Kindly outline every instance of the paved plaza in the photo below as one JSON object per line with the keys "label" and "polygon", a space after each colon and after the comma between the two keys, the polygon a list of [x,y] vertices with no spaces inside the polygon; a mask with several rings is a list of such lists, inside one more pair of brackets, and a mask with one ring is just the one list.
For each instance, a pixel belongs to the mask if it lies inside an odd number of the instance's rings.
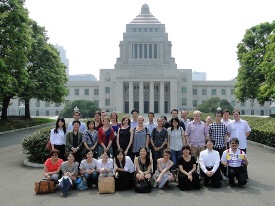
{"label": "paved plaza", "polygon": [[78,191],[76,190],[70,191],[67,198],[63,198],[61,190],[57,190],[54,194],[36,195],[34,191],[34,182],[42,179],[42,168],[31,168],[24,165],[23,162],[26,157],[22,152],[21,142],[24,137],[38,129],[37,128],[27,130],[2,134],[0,136],[0,156],[1,168],[0,166],[1,182],[0,193],[1,205],[6,206],[13,206],[17,205],[24,206],[37,206],[62,205],[66,206],[73,205],[105,205],[109,206],[138,205],[190,205],[194,206],[217,205],[221,205],[242,206],[246,205],[253,206],[275,205],[275,179],[274,175],[275,167],[275,152],[250,144],[248,148],[248,156],[250,161],[249,170],[249,174],[250,180],[244,188],[235,188],[227,187],[228,183],[224,181],[221,189],[207,188],[202,187],[200,191],[192,191],[182,192],[176,187],[176,183],[172,183],[166,190],[153,189],[151,194],[136,194],[133,190],[122,192],[116,192],[113,194],[98,194],[97,189],[92,189],[85,191]]}

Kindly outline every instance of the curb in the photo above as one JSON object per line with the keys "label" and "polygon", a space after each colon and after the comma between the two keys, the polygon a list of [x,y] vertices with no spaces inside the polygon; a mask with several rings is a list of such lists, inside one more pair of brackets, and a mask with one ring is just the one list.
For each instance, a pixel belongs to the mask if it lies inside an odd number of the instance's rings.
{"label": "curb", "polygon": [[265,145],[260,143],[249,140],[247,140],[248,143],[253,145],[261,147],[272,151],[275,151],[275,148],[270,146]]}
{"label": "curb", "polygon": [[54,122],[50,123],[42,124],[30,127],[22,128],[14,130],[7,131],[3,132],[0,132],[0,136],[2,134],[11,133],[19,131],[21,131],[29,129],[34,128],[45,125],[45,126],[48,125],[54,124]]}
{"label": "curb", "polygon": [[34,163],[30,162],[27,158],[24,160],[24,165],[29,167],[40,168],[44,168],[44,164]]}

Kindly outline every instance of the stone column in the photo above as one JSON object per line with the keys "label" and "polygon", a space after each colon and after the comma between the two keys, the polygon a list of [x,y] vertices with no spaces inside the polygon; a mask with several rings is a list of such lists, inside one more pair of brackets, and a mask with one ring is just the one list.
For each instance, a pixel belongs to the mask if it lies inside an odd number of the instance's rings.
{"label": "stone column", "polygon": [[159,105],[160,109],[159,112],[162,116],[164,113],[164,82],[162,81],[160,81],[160,100]]}
{"label": "stone column", "polygon": [[144,92],[143,83],[144,82],[140,81],[139,86],[139,114],[143,114],[144,112]]}
{"label": "stone column", "polygon": [[123,82],[116,82],[115,92],[115,96],[113,97],[116,101],[114,103],[114,110],[117,112],[124,112],[123,108],[124,104],[123,93],[124,91],[123,86]]}
{"label": "stone column", "polygon": [[133,83],[131,80],[129,83],[129,111],[130,113],[133,108],[134,110],[133,105],[134,107],[133,102],[134,104],[133,99]]}
{"label": "stone column", "polygon": [[150,86],[149,101],[149,112],[154,112],[154,82],[152,81],[150,81]]}
{"label": "stone column", "polygon": [[177,103],[178,96],[177,87],[177,82],[174,80],[173,79],[170,83],[170,112],[172,109],[176,109],[178,108]]}

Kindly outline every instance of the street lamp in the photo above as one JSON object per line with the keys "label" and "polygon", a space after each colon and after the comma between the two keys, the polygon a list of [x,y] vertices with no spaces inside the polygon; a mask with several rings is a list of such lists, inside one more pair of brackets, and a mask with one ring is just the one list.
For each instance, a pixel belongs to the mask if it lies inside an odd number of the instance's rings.
{"label": "street lamp", "polygon": [[252,100],[251,98],[250,103],[251,101],[251,106],[252,110],[251,111],[251,115],[254,115],[254,109],[253,108],[255,103],[253,98]]}

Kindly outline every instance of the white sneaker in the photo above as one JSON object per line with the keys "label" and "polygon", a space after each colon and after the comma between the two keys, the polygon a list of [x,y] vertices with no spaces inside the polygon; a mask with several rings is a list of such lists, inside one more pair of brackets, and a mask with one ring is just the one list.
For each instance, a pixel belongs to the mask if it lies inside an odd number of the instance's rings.
{"label": "white sneaker", "polygon": [[96,184],[92,184],[92,188],[96,188]]}
{"label": "white sneaker", "polygon": [[225,181],[229,179],[224,175],[222,175],[223,181]]}

